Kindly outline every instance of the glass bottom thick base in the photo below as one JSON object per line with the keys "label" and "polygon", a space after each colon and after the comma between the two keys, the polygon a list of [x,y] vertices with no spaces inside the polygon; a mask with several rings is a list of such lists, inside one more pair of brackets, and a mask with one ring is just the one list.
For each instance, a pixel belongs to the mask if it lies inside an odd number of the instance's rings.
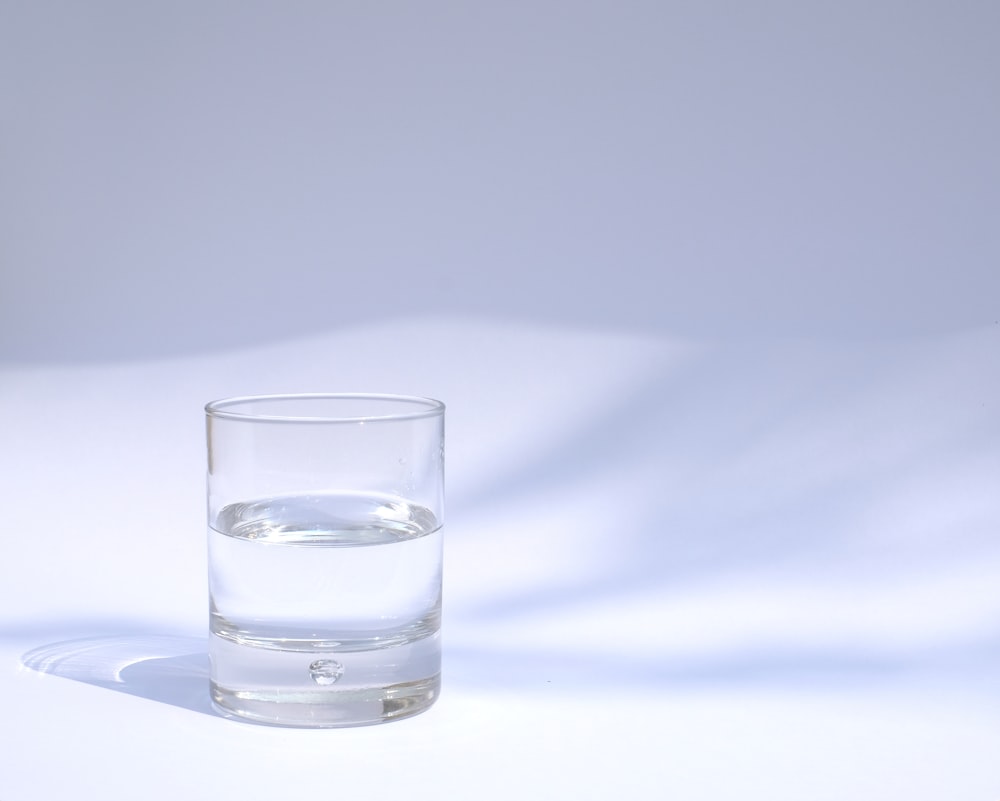
{"label": "glass bottom thick base", "polygon": [[410,717],[426,710],[436,701],[440,691],[440,635],[436,634],[402,645],[371,650],[331,650],[327,648],[274,649],[241,643],[216,635],[210,637],[210,654],[212,665],[211,698],[216,708],[226,716],[253,722],[280,726],[324,728],[372,725]]}
{"label": "glass bottom thick base", "polygon": [[440,676],[436,675],[424,680],[378,688],[330,691],[314,691],[295,693],[281,693],[228,689],[211,682],[211,697],[216,708],[224,714],[252,722],[281,726],[307,728],[328,728],[373,725],[410,717],[426,710],[435,702],[440,690]]}

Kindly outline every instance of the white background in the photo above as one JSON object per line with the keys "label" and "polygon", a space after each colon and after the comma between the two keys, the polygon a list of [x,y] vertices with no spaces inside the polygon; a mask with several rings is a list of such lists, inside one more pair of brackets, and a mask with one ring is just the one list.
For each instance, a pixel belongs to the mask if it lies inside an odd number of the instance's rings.
{"label": "white background", "polygon": [[[273,797],[322,792],[362,797],[790,799],[1000,798],[1000,580],[1000,228],[999,11],[988,3],[397,3],[0,3],[0,459],[4,540],[0,569],[0,799]],[[401,392],[439,397],[449,404],[445,694],[428,714],[384,727],[316,732],[253,727],[215,717],[206,702],[203,403],[224,395],[292,391]]]}

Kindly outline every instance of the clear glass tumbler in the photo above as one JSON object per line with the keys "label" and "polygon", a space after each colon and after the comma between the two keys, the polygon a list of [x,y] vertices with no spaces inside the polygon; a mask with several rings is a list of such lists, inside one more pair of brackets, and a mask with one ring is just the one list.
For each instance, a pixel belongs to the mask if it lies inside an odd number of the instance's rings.
{"label": "clear glass tumbler", "polygon": [[211,696],[222,712],[253,721],[287,726],[330,727],[371,724],[406,717],[427,709],[439,695],[444,449],[444,404],[431,399],[383,395],[288,395],[233,398],[207,404]]}

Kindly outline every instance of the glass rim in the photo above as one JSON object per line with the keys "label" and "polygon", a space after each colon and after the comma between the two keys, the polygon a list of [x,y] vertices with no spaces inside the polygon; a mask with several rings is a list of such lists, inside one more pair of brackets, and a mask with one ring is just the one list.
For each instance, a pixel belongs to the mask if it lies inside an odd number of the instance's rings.
{"label": "glass rim", "polygon": [[[238,396],[219,399],[206,403],[204,410],[208,418],[246,422],[315,423],[335,424],[339,423],[376,422],[389,422],[419,419],[443,415],[446,405],[438,400],[426,397],[395,394],[373,393],[290,393]],[[380,403],[391,402],[415,407],[409,410],[367,414],[305,414],[293,413],[281,414],[240,411],[232,408],[262,402],[287,403],[290,407],[301,401],[370,401],[375,406]]]}

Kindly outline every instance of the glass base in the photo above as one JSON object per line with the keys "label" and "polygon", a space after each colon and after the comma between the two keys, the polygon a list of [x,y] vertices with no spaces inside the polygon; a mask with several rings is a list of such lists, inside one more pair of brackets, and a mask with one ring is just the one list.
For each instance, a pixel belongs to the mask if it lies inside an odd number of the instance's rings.
{"label": "glass base", "polygon": [[273,645],[297,645],[295,649],[262,647],[260,639],[252,645],[235,642],[216,633],[210,638],[211,680],[211,699],[226,716],[266,724],[297,727],[343,727],[375,724],[412,716],[429,708],[439,695],[441,663],[440,634],[436,633],[404,644],[366,650],[356,650],[354,643],[346,650],[330,650],[328,640],[319,640],[321,648],[303,648],[298,641],[275,640]]}
{"label": "glass base", "polygon": [[211,682],[211,698],[216,708],[225,715],[253,722],[286,727],[328,728],[372,725],[410,717],[426,710],[434,703],[440,693],[440,674],[423,680],[407,682],[386,687],[330,690],[313,690],[302,692],[278,692],[231,690]]}

